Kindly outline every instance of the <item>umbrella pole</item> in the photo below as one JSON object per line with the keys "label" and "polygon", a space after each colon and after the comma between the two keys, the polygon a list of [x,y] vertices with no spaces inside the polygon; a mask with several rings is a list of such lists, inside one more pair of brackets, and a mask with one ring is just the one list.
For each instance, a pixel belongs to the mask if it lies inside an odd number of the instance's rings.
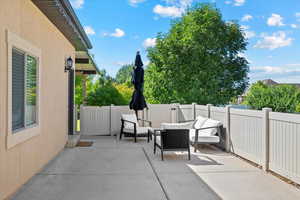
{"label": "umbrella pole", "polygon": [[135,112],[137,119],[139,119],[138,116],[138,111],[136,109]]}

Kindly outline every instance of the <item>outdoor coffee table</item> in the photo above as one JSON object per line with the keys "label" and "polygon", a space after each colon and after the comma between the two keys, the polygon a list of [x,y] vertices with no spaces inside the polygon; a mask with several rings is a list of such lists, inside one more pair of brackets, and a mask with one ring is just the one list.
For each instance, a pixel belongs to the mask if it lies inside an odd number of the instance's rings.
{"label": "outdoor coffee table", "polygon": [[164,129],[160,128],[151,128],[149,129],[148,130],[148,136],[149,134],[151,141],[152,139],[152,135],[153,137],[155,133],[158,132],[162,131]]}

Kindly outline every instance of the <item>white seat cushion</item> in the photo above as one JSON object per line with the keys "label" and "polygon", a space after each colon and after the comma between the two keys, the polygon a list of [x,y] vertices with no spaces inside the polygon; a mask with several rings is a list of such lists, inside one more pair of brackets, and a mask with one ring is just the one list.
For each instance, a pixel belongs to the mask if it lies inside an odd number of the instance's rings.
{"label": "white seat cushion", "polygon": [[[202,130],[200,132],[199,130],[198,137],[198,142],[201,143],[219,143],[220,141],[220,140],[219,136],[215,135],[208,135],[211,134],[206,131]],[[190,139],[191,142],[195,142],[195,140],[196,130],[194,129],[190,129],[189,133]]]}
{"label": "white seat cushion", "polygon": [[[151,127],[137,127],[137,134],[147,134],[149,129],[151,129]],[[125,128],[124,127],[123,132],[128,133],[134,133],[134,128],[130,128],[130,129]]]}
{"label": "white seat cushion", "polygon": [[157,136],[156,139],[156,144],[160,145],[161,147],[161,136]]}
{"label": "white seat cushion", "polygon": [[198,116],[195,121],[194,126],[195,129],[198,129],[202,127],[204,123],[209,119],[201,116]]}
{"label": "white seat cushion", "polygon": [[[217,127],[222,125],[223,124],[219,121],[214,120],[210,119],[207,119],[204,123],[201,128],[213,127]],[[217,128],[209,128],[211,129],[206,129],[199,131],[199,136],[215,136],[218,130]]]}
{"label": "white seat cushion", "polygon": [[[122,119],[124,119],[124,120],[133,122],[137,124],[136,126],[138,127],[139,126],[136,115],[134,114],[122,114]],[[124,124],[124,128],[127,129],[134,129],[134,124],[132,123],[125,122]]]}
{"label": "white seat cushion", "polygon": [[185,123],[162,123],[161,126],[162,129],[191,129],[193,125],[194,122],[187,122]]}
{"label": "white seat cushion", "polygon": [[[214,143],[218,143],[220,142],[220,138],[217,136],[199,136],[198,139],[198,143],[209,143],[207,144]],[[195,142],[195,137],[192,137],[191,140],[191,142]]]}

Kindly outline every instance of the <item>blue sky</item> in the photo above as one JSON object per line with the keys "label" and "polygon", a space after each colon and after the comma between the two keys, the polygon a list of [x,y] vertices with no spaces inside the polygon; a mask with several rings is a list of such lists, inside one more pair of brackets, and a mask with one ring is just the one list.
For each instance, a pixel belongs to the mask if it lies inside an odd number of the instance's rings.
{"label": "blue sky", "polygon": [[70,0],[79,18],[94,46],[92,50],[99,68],[106,70],[110,76],[114,76],[118,70],[123,64],[132,63],[134,59],[136,50],[140,50],[143,56],[144,61],[147,65],[146,47],[155,45],[155,38],[158,32],[167,32],[170,27],[171,20],[181,16],[184,12],[185,8],[197,2],[208,2],[215,3],[216,7],[221,10],[224,20],[237,20],[242,26],[249,43],[247,51],[241,54],[247,58],[250,63],[250,72],[249,76],[251,82],[269,78],[279,82],[300,83],[300,1],[298,0],[230,0]]}

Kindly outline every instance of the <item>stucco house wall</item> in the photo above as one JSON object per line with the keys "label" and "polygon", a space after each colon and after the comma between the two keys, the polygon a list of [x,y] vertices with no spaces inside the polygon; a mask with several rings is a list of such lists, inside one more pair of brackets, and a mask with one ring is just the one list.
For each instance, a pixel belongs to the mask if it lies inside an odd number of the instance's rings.
{"label": "stucco house wall", "polygon": [[[11,195],[52,159],[63,149],[67,141],[68,111],[68,74],[64,72],[65,58],[71,56],[74,58],[75,50],[71,43],[65,37],[33,3],[29,0],[0,0],[0,200],[4,199]],[[40,111],[39,134],[9,148],[7,147],[8,128],[8,62],[7,31],[11,32],[41,50],[40,76]]]}

